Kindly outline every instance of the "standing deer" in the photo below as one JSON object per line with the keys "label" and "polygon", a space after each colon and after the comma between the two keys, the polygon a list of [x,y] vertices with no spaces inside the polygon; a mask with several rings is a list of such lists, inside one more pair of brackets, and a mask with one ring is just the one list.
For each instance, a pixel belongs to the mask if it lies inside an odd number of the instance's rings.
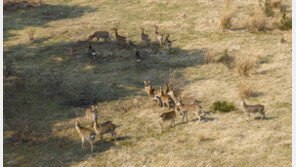
{"label": "standing deer", "polygon": [[84,144],[85,140],[89,142],[91,147],[91,152],[93,152],[93,147],[95,140],[95,136],[96,136],[94,132],[91,130],[87,128],[81,126],[79,121],[77,120],[76,119],[75,126],[75,127],[78,133],[81,138],[82,142],[82,144],[81,148],[85,147],[84,146]]}
{"label": "standing deer", "polygon": [[241,103],[243,110],[246,116],[247,114],[250,120],[250,114],[253,113],[260,113],[261,115],[261,119],[262,121],[264,117],[265,119],[265,114],[264,109],[265,109],[264,105],[259,104],[253,105],[247,105],[244,100],[245,99],[242,99]]}

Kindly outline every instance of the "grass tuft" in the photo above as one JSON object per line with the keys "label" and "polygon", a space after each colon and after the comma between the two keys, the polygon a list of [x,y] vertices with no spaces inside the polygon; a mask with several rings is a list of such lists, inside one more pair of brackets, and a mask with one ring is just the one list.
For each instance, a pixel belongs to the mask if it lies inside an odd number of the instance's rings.
{"label": "grass tuft", "polygon": [[253,71],[256,66],[256,64],[254,60],[248,57],[242,57],[244,58],[239,58],[237,61],[237,67],[238,73],[242,76],[249,76],[252,71]]}
{"label": "grass tuft", "polygon": [[244,81],[245,82],[240,82],[238,85],[238,94],[240,98],[248,98],[252,96],[253,94],[253,89],[252,85],[248,82]]}
{"label": "grass tuft", "polygon": [[227,113],[234,110],[235,108],[233,103],[229,103],[225,101],[217,101],[213,103],[210,109],[211,109],[211,112],[214,113],[218,111],[221,112]]}

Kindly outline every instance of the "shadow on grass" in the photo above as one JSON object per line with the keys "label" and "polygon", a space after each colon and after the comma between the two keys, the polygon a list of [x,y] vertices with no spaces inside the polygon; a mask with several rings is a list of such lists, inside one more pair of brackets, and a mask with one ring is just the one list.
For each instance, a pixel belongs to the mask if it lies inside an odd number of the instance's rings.
{"label": "shadow on grass", "polygon": [[[263,118],[263,120],[269,120],[278,119],[278,117],[267,117]],[[255,120],[261,120],[261,117],[255,117]]]}
{"label": "shadow on grass", "polygon": [[52,21],[55,21],[68,18],[75,18],[80,17],[85,13],[89,13],[94,12],[98,9],[97,8],[93,8],[77,6],[58,5],[54,5],[45,4],[31,8],[28,8],[24,10],[10,11],[4,11],[3,16],[3,20],[4,24],[3,28],[4,36],[4,42],[7,38],[15,36],[14,35],[16,34],[10,34],[12,33],[6,31],[15,30],[21,30],[28,26],[36,27],[47,26],[47,22],[48,23]]}

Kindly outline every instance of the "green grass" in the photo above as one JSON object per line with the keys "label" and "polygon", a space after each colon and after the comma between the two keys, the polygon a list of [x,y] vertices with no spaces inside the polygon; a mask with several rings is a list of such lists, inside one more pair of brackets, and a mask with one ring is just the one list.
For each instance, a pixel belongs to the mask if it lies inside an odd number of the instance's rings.
{"label": "green grass", "polygon": [[[291,115],[291,54],[291,43],[283,44],[279,43],[283,36],[288,40],[291,36],[291,31],[268,30],[267,32],[249,33],[246,29],[221,32],[219,28],[220,23],[218,18],[223,11],[224,2],[160,1],[151,0],[147,1],[134,0],[130,1],[96,1],[92,0],[52,1],[43,0],[44,6],[14,11],[4,11],[4,62],[12,61],[11,67],[17,75],[4,77],[4,165],[12,166],[154,166],[291,166],[292,134]],[[230,56],[237,58],[248,56],[256,58],[262,63],[247,80],[251,80],[261,94],[246,100],[247,104],[264,104],[266,108],[266,120],[260,122],[253,114],[250,121],[245,121],[244,113],[239,110],[224,114],[216,113],[204,116],[198,126],[194,121],[182,124],[180,115],[176,118],[176,126],[170,128],[169,121],[165,123],[163,133],[159,131],[160,115],[166,109],[158,108],[152,109],[144,89],[143,80],[150,80],[155,88],[160,86],[163,82],[169,82],[171,76],[176,72],[175,78],[182,97],[191,97],[199,100],[204,110],[208,112],[215,101],[228,101],[239,107],[240,99],[237,95],[237,85],[242,79],[234,69],[229,69],[221,63],[203,64],[203,58],[209,50],[215,55],[220,55],[226,48]],[[102,58],[93,62],[88,59],[88,43],[84,41],[96,30],[105,30],[111,32],[114,41],[113,27],[119,27],[119,33],[140,44],[140,27],[145,27],[145,31],[153,41],[153,49],[144,48],[139,50],[143,56],[143,66],[139,75],[130,50],[116,47],[112,44],[91,42]],[[74,120],[79,119],[83,126],[91,126],[83,116],[86,108],[89,104],[96,104],[100,112],[99,122],[111,120],[117,125],[118,141],[110,141],[110,135],[105,135],[103,144],[96,140],[95,152],[91,154],[88,145],[82,150],[81,141],[74,127]],[[31,124],[29,128],[34,138],[29,142],[23,142],[14,136],[21,125],[26,125],[19,122],[21,113],[30,116]],[[154,37],[154,25],[158,25],[161,33],[169,33],[173,41],[173,49],[169,55],[165,48],[159,48]],[[234,18],[234,27],[238,27],[254,3],[243,1],[234,1],[233,5],[240,6]],[[28,32],[34,30],[34,40],[29,42]],[[189,115],[189,120],[195,119],[195,115]],[[22,76],[24,80],[17,81]]]}

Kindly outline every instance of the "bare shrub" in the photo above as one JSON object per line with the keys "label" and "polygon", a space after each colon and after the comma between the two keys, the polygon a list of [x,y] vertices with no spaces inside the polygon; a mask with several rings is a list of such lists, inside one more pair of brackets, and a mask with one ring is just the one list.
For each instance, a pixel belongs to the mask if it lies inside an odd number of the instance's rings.
{"label": "bare shrub", "polygon": [[272,4],[270,0],[265,0],[264,7],[263,9],[266,16],[271,17],[275,16],[274,15],[274,12],[272,8]]}
{"label": "bare shrub", "polygon": [[180,79],[182,76],[183,75],[179,72],[175,71],[171,73],[170,76],[169,81],[168,83],[172,90],[174,90],[174,91],[176,95],[180,95],[181,91],[182,91],[181,88],[183,87],[184,81],[183,83],[181,79]]}
{"label": "bare shrub", "polygon": [[217,62],[225,64],[229,69],[230,69],[234,68],[235,64],[234,63],[234,58],[233,56],[229,56],[228,51],[226,48],[223,52],[222,56],[219,58]]}
{"label": "bare shrub", "polygon": [[256,64],[254,60],[250,58],[246,57],[242,57],[244,58],[239,58],[237,61],[237,67],[238,73],[242,76],[249,76],[252,71],[253,71],[256,66]]}
{"label": "bare shrub", "polygon": [[253,90],[252,86],[249,82],[243,81],[239,83],[238,86],[238,96],[241,98],[248,98],[252,96],[253,94]]}
{"label": "bare shrub", "polygon": [[281,19],[279,24],[278,22],[278,28],[281,30],[288,30],[292,29],[292,18],[286,16],[286,14],[282,14],[282,18]]}
{"label": "bare shrub", "polygon": [[271,1],[270,5],[271,5],[272,8],[280,8],[282,5],[282,0],[275,0]]}
{"label": "bare shrub", "polygon": [[233,16],[233,12],[226,12],[228,13],[224,13],[221,18],[220,21],[221,19],[220,27],[224,32],[226,29],[230,29],[231,27],[231,20]]}
{"label": "bare shrub", "polygon": [[262,12],[258,11],[256,11],[252,17],[248,19],[247,20],[246,25],[245,25],[247,29],[251,32],[255,32],[262,31],[266,29],[266,18]]}

